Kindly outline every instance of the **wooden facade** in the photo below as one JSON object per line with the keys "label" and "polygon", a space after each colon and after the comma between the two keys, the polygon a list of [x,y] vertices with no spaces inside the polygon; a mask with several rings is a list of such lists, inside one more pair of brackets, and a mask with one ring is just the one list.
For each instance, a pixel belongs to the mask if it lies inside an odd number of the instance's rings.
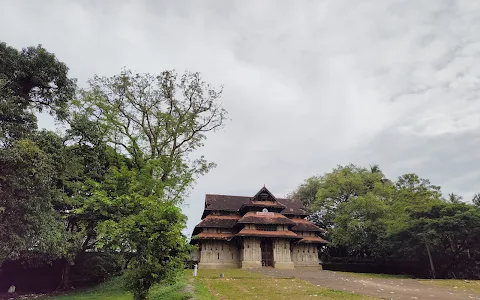
{"label": "wooden facade", "polygon": [[250,197],[206,194],[205,207],[202,217],[202,221],[195,227],[192,237],[192,243],[198,244],[198,252],[194,254],[198,261],[199,268],[256,268],[263,267],[286,268],[293,268],[297,266],[310,267],[319,267],[318,246],[327,243],[320,235],[323,230],[306,219],[307,214],[300,203],[294,200],[277,198],[264,187],[254,196]]}

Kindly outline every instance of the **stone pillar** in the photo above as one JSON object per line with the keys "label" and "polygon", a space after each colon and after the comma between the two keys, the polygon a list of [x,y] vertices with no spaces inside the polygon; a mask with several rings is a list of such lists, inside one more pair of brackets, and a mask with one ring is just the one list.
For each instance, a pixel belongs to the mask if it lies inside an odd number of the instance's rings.
{"label": "stone pillar", "polygon": [[273,250],[274,268],[283,269],[292,269],[294,268],[294,264],[291,259],[290,245],[290,241],[287,239],[276,239],[273,243]]}
{"label": "stone pillar", "polygon": [[244,238],[243,243],[243,250],[242,248],[243,253],[242,257],[241,266],[243,268],[261,268],[261,256],[260,241],[259,239],[251,238]]}

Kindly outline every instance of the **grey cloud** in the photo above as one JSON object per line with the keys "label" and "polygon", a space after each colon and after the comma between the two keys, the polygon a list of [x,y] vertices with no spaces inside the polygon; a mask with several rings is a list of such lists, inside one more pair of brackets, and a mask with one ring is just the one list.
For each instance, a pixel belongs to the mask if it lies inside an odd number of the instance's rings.
{"label": "grey cloud", "polygon": [[365,161],[374,161],[379,164],[388,176],[394,178],[402,174],[415,172],[422,177],[430,179],[433,184],[441,185],[444,195],[453,192],[464,196],[465,200],[470,200],[475,192],[480,192],[480,150],[480,139],[477,132],[470,132],[459,134],[443,134],[431,137],[423,136],[416,136],[405,134],[393,129],[379,135],[368,145],[364,145],[364,151],[359,159]]}
{"label": "grey cloud", "polygon": [[[112,75],[125,66],[139,72],[158,72],[164,69],[201,71],[206,80],[215,85],[225,85],[224,104],[231,120],[223,130],[211,135],[200,153],[219,164],[217,168],[200,179],[186,201],[185,211],[189,218],[188,233],[199,220],[205,193],[218,193],[252,195],[264,184],[276,194],[283,196],[307,177],[329,171],[338,164],[356,163],[364,165],[378,163],[391,179],[410,171],[429,178],[447,193],[453,191],[468,199],[476,190],[480,191],[478,165],[480,105],[478,94],[480,86],[480,66],[477,62],[480,54],[480,4],[476,1],[419,1],[381,0],[353,1],[341,0],[284,2],[278,1],[45,1],[12,0],[2,5],[0,12],[0,33],[3,40],[18,48],[41,43],[69,65],[72,74],[82,84],[94,74]],[[53,122],[41,115],[41,126],[52,128]]]}

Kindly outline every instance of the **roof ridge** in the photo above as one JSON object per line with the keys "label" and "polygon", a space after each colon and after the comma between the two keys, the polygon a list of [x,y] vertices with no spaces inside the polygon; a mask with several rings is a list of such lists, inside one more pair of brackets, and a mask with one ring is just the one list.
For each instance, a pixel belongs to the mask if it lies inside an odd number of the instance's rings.
{"label": "roof ridge", "polygon": [[208,196],[206,195],[217,196],[221,196],[236,197],[252,198],[254,197],[250,196],[244,196],[236,195],[220,194],[213,194],[207,193],[204,195]]}
{"label": "roof ridge", "polygon": [[[228,194],[216,194],[206,193],[205,196],[219,196],[236,197],[249,198],[253,198],[253,196],[236,195]],[[289,200],[298,202],[300,201],[292,198],[274,197],[278,200]]]}

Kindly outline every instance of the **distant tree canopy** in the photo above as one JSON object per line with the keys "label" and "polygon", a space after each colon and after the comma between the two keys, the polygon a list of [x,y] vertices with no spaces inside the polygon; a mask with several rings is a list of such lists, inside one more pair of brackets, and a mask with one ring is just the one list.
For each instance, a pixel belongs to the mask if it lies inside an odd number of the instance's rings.
{"label": "distant tree canopy", "polygon": [[386,178],[378,166],[367,168],[352,165],[340,166],[323,175],[310,177],[293,192],[290,196],[303,202],[311,212],[310,219],[326,229],[326,238],[331,242],[330,249],[349,257],[368,257],[381,261],[386,258],[416,259],[427,261],[431,276],[474,278],[480,278],[480,207],[478,194],[472,199],[473,205],[461,201],[461,197],[452,193],[443,199],[439,186],[432,185],[428,179],[421,178],[415,174],[406,174],[393,181]]}
{"label": "distant tree canopy", "polygon": [[[155,74],[135,74],[128,70],[109,78],[94,76],[86,89],[77,89],[74,79],[69,78],[67,66],[42,47],[30,47],[19,51],[0,42],[0,166],[0,263],[8,259],[19,259],[39,253],[50,259],[62,258],[66,262],[61,287],[70,288],[70,271],[78,255],[91,250],[102,252],[123,253],[127,259],[127,286],[134,294],[134,299],[146,299],[150,286],[156,282],[173,280],[182,266],[189,249],[186,239],[181,233],[185,226],[186,220],[179,207],[195,180],[215,166],[203,157],[193,159],[192,154],[204,144],[207,133],[223,127],[226,114],[220,103],[221,89],[215,89],[203,80],[200,74],[188,72],[180,75],[171,70]],[[38,129],[36,112],[46,111],[67,127],[63,134]]]}

